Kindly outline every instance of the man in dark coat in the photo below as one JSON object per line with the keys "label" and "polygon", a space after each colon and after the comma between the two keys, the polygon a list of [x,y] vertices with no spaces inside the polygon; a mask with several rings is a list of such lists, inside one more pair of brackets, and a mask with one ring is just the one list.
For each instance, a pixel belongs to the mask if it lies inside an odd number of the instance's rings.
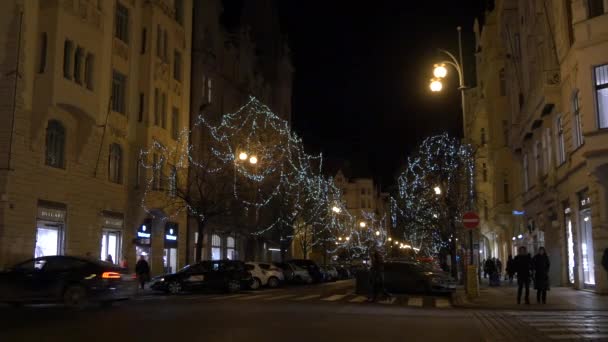
{"label": "man in dark coat", "polygon": [[518,255],[514,258],[513,262],[514,270],[517,275],[518,289],[517,299],[517,303],[520,304],[521,302],[522,291],[525,287],[525,303],[530,305],[529,298],[530,276],[532,265],[532,261],[530,256],[527,252],[525,247],[521,246],[518,251]]}
{"label": "man in dark coat", "polygon": [[140,258],[136,264],[135,271],[140,284],[142,291],[144,288],[145,282],[148,281],[150,274],[150,269],[149,265],[144,256],[145,255],[141,255]]}
{"label": "man in dark coat", "polygon": [[537,291],[537,303],[545,304],[547,291],[549,287],[549,279],[548,275],[550,264],[550,262],[544,247],[540,247],[537,254],[534,257],[532,261],[534,272],[534,286]]}

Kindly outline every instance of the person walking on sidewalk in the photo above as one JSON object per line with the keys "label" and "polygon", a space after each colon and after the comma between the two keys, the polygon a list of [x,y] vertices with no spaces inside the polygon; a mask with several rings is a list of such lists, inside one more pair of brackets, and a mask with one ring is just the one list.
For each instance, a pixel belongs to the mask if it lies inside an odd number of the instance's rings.
{"label": "person walking on sidewalk", "polygon": [[546,299],[547,291],[549,288],[549,279],[548,274],[550,266],[550,262],[544,247],[540,247],[537,254],[533,258],[532,262],[534,273],[534,286],[537,291],[537,303],[546,304]]}
{"label": "person walking on sidewalk", "polygon": [[515,271],[514,268],[514,262],[513,258],[511,254],[509,254],[506,267],[505,281],[508,275],[509,283],[512,284]]}
{"label": "person walking on sidewalk", "polygon": [[135,271],[140,284],[141,289],[143,290],[145,285],[145,282],[148,281],[150,274],[150,269],[149,265],[144,256],[145,255],[141,255],[140,258],[136,264]]}
{"label": "person walking on sidewalk", "polygon": [[390,296],[386,291],[384,287],[384,263],[380,252],[376,250],[372,256],[372,264],[370,272],[370,277],[372,290],[372,294],[368,300],[371,302],[375,302],[377,298],[380,293],[387,298],[390,298]]}
{"label": "person walking on sidewalk", "polygon": [[517,275],[518,288],[517,299],[517,303],[520,304],[521,302],[522,291],[525,287],[525,303],[530,304],[529,300],[530,274],[532,265],[532,261],[530,256],[527,252],[526,247],[521,246],[518,250],[518,255],[514,259],[513,263],[514,267],[514,270]]}

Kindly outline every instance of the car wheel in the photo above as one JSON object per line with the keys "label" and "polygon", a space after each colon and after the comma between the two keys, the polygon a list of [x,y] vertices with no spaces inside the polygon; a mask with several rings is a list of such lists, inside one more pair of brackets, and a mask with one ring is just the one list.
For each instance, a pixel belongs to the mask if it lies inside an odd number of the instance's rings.
{"label": "car wheel", "polygon": [[180,283],[176,281],[175,281],[168,283],[168,289],[169,293],[174,295],[178,294],[182,292],[182,287]]}
{"label": "car wheel", "polygon": [[85,307],[87,303],[88,298],[87,297],[87,293],[85,288],[79,285],[70,285],[64,292],[63,299],[66,306],[70,308],[75,308],[79,309]]}
{"label": "car wheel", "polygon": [[100,304],[102,308],[108,308],[112,307],[114,302],[112,301],[102,301]]}
{"label": "car wheel", "polygon": [[260,288],[261,286],[261,280],[258,278],[253,278],[252,282],[251,283],[250,287],[252,290],[256,290]]}
{"label": "car wheel", "polygon": [[230,293],[235,293],[239,291],[240,291],[240,285],[239,281],[235,280],[232,280],[228,282],[227,287],[227,291]]}
{"label": "car wheel", "polygon": [[270,288],[274,288],[278,287],[280,283],[278,279],[279,278],[274,277],[270,277],[268,280],[268,285]]}
{"label": "car wheel", "polygon": [[308,277],[305,282],[307,284],[311,284],[313,283],[313,279],[310,277]]}

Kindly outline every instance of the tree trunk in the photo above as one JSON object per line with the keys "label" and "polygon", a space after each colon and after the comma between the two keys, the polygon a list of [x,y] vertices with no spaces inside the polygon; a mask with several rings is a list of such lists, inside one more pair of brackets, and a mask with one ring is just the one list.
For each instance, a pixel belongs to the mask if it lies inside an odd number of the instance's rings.
{"label": "tree trunk", "polygon": [[196,261],[200,262],[202,260],[203,242],[204,237],[203,232],[204,234],[204,228],[206,224],[205,220],[198,220],[198,228],[197,226],[198,240],[194,243],[196,243],[196,253],[195,257]]}
{"label": "tree trunk", "polygon": [[457,281],[458,279],[458,268],[456,252],[456,231],[454,223],[452,219],[450,223],[451,227],[452,235],[450,247],[451,263],[451,274]]}

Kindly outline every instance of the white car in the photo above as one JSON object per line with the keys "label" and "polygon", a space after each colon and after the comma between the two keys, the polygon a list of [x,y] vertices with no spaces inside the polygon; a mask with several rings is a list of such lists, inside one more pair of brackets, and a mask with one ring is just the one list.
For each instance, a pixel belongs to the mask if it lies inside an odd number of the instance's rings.
{"label": "white car", "polygon": [[291,263],[274,263],[274,266],[279,267],[283,272],[286,281],[291,283],[304,284],[312,284],[313,280],[309,272],[305,269],[295,265]]}
{"label": "white car", "polygon": [[268,263],[256,262],[246,262],[246,268],[251,274],[253,278],[253,281],[250,287],[255,290],[263,286],[267,286],[271,288],[275,288],[279,286],[284,280],[284,276],[283,271],[279,268],[272,265]]}

